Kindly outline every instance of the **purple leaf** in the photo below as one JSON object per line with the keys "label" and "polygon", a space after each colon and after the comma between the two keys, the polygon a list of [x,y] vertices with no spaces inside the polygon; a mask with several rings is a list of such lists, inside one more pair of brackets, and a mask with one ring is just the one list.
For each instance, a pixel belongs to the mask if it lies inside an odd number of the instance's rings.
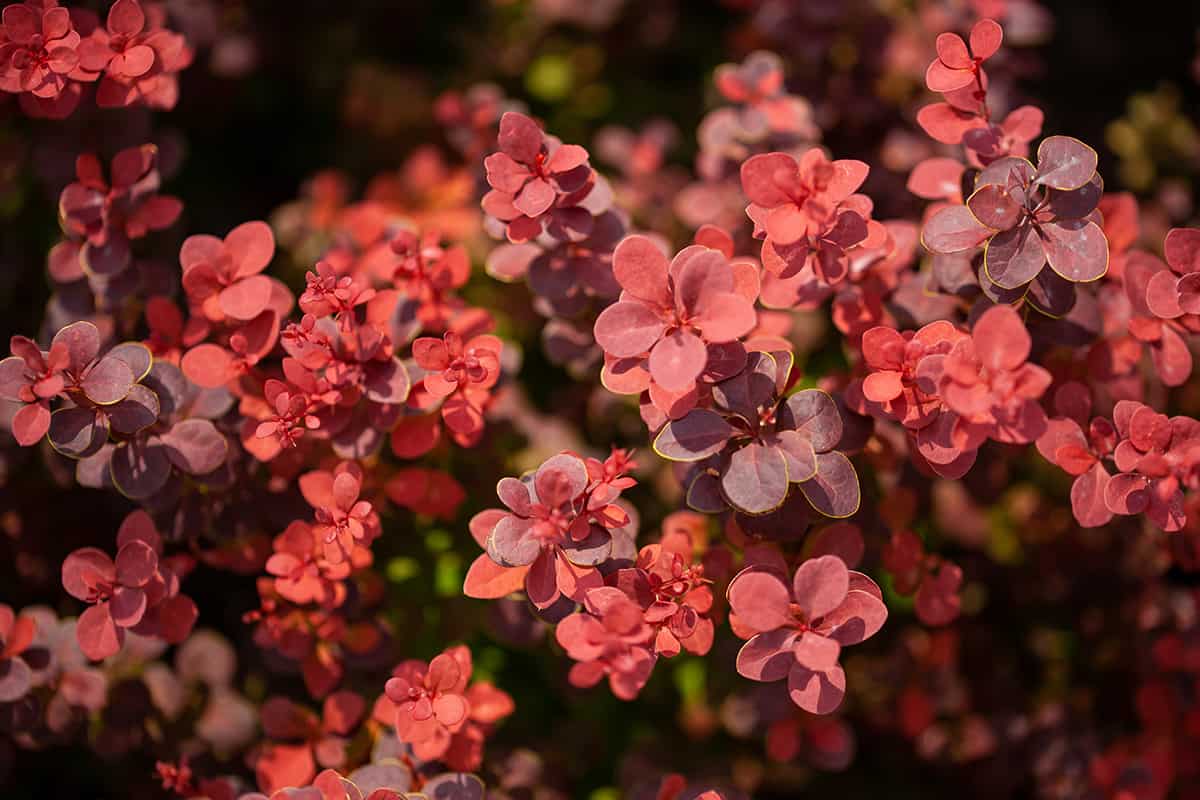
{"label": "purple leaf", "polygon": [[89,400],[99,405],[111,405],[118,402],[127,396],[135,382],[135,376],[129,365],[123,360],[106,357],[93,364],[81,381],[81,387]]}
{"label": "purple leaf", "polygon": [[152,425],[157,421],[161,409],[158,395],[148,387],[138,384],[132,387],[128,395],[121,401],[106,408],[105,413],[113,430],[128,437]]}
{"label": "purple leaf", "polygon": [[843,432],[843,422],[836,403],[828,393],[818,389],[806,389],[791,395],[779,410],[779,429],[796,430],[811,442],[815,451],[819,453],[833,449],[841,439]]}
{"label": "purple leaf", "polygon": [[1026,159],[1017,157],[1006,157],[990,163],[976,178],[976,187],[993,184],[1007,187],[1011,185],[1026,186],[1033,180],[1036,170],[1032,164]]}
{"label": "purple leaf", "polygon": [[1097,206],[1104,190],[1103,181],[1099,174],[1095,174],[1087,183],[1077,189],[1066,191],[1054,189],[1049,189],[1048,206],[1050,211],[1058,219],[1078,219],[1089,215]]}
{"label": "purple leaf", "polygon": [[1037,233],[1031,225],[1021,225],[998,233],[990,239],[984,250],[984,270],[988,280],[1003,289],[1012,290],[1024,286],[1039,274],[1046,262],[1046,255],[1042,242]]}
{"label": "purple leaf", "polygon": [[154,362],[153,356],[148,347],[138,342],[129,341],[118,344],[108,351],[105,355],[105,359],[118,359],[128,365],[134,377],[134,382],[140,382],[150,371]]}
{"label": "purple leaf", "polygon": [[483,800],[485,793],[485,786],[479,778],[471,774],[463,773],[443,773],[426,781],[420,792],[431,800]]}
{"label": "purple leaf", "polygon": [[744,369],[731,377],[717,383],[713,388],[713,397],[718,406],[733,412],[749,422],[754,420],[760,408],[773,399],[777,389],[776,374],[779,368],[774,355],[757,351],[747,354]]}
{"label": "purple leaf", "polygon": [[575,541],[569,537],[563,544],[563,553],[571,563],[581,566],[596,566],[608,560],[612,550],[613,539],[611,534],[605,529],[598,525],[590,525],[588,534],[583,540]]}
{"label": "purple leaf", "polygon": [[191,475],[205,475],[217,469],[224,461],[228,453],[228,441],[214,426],[210,421],[202,419],[186,419],[176,424],[159,438],[170,461],[181,470]]}
{"label": "purple leaf", "polygon": [[849,517],[858,511],[860,500],[860,489],[857,474],[852,464],[846,456],[838,451],[817,454],[817,474],[813,479],[800,484],[800,488],[814,509],[826,516],[834,518]]}
{"label": "purple leaf", "polygon": [[486,546],[488,554],[497,564],[507,567],[526,566],[533,563],[542,550],[540,540],[531,535],[533,522],[509,514],[498,521],[487,539]]}
{"label": "purple leaf", "polygon": [[1052,136],[1044,139],[1038,147],[1038,168],[1036,182],[1058,190],[1071,190],[1078,189],[1091,180],[1096,171],[1098,160],[1097,152],[1077,139],[1065,136]]}
{"label": "purple leaf", "polygon": [[1066,280],[1074,282],[1091,282],[1103,276],[1107,272],[1109,253],[1107,240],[1099,225],[1089,220],[1062,220],[1041,225],[1041,231],[1045,239],[1045,255],[1052,269]]}
{"label": "purple leaf", "polygon": [[673,461],[697,461],[723,450],[734,429],[716,412],[706,409],[695,409],[682,418],[668,423],[656,437],[653,446],[654,450],[662,457]]}
{"label": "purple leaf", "polygon": [[1042,270],[1028,286],[1026,298],[1030,304],[1042,313],[1060,319],[1071,311],[1076,301],[1075,284],[1064,279],[1052,270]]}
{"label": "purple leaf", "polygon": [[777,434],[769,443],[778,449],[783,455],[787,465],[789,482],[797,483],[809,480],[815,475],[817,467],[815,449],[809,438],[797,431],[785,430]]}
{"label": "purple leaf", "polygon": [[62,343],[66,345],[69,358],[69,369],[77,374],[95,360],[99,352],[101,341],[98,329],[90,322],[82,321],[66,326],[59,330],[52,340],[51,349],[57,344]]}
{"label": "purple leaf", "polygon": [[171,462],[163,445],[153,439],[147,442],[132,441],[114,448],[111,460],[111,476],[114,484],[119,491],[128,498],[136,500],[144,500],[154,495],[166,485],[171,475]]}
{"label": "purple leaf", "polygon": [[687,487],[686,502],[690,509],[703,513],[719,513],[725,510],[728,505],[721,493],[720,482],[718,478],[706,472],[700,472]]}
{"label": "purple leaf", "polygon": [[22,659],[18,657],[0,659],[0,703],[10,703],[24,697],[32,685],[33,673],[28,664]]}
{"label": "purple leaf", "polygon": [[26,384],[25,375],[26,365],[23,359],[17,356],[9,356],[0,361],[0,399],[12,402],[23,402],[20,394],[21,390]]}
{"label": "purple leaf", "polygon": [[92,409],[79,407],[71,407],[58,410],[51,417],[49,431],[49,441],[56,451],[67,457],[77,459],[94,454],[107,441],[108,425],[106,418]]}
{"label": "purple leaf", "polygon": [[1010,195],[1004,186],[997,184],[985,184],[978,189],[965,201],[968,209],[980,223],[996,230],[1008,230],[1017,224],[1021,215],[1021,208]]}
{"label": "purple leaf", "polygon": [[374,402],[392,405],[402,404],[407,398],[411,387],[410,378],[402,362],[394,356],[386,362],[371,365],[367,370],[366,387],[367,397]]}
{"label": "purple leaf", "polygon": [[166,361],[156,360],[142,383],[157,395],[160,409],[159,420],[165,422],[178,414],[191,403],[197,392],[197,387],[191,383],[177,366]]}
{"label": "purple leaf", "polygon": [[732,454],[728,465],[721,477],[721,487],[724,495],[731,505],[749,514],[764,514],[778,507],[786,498],[788,486],[787,464],[783,455],[778,449],[759,443],[751,443]]}

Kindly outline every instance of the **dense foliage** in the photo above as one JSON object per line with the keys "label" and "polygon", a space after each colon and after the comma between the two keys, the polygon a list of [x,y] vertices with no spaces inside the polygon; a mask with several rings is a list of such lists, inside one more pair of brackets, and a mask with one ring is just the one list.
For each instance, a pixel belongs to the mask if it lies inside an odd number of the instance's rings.
{"label": "dense foliage", "polygon": [[[1169,89],[1136,98],[1102,143],[1038,95],[1054,18],[1032,0],[811,3],[739,0],[716,4],[496,0],[482,9],[468,76],[437,74],[437,57],[406,70],[349,55],[372,28],[350,10],[194,0],[5,3],[0,18],[0,226],[10,352],[0,363],[0,528],[6,535],[0,627],[0,781],[4,796],[292,800],[715,799],[830,793],[1147,800],[1200,797],[1200,399],[1192,362],[1200,331],[1200,226],[1189,180],[1200,171],[1200,138]],[[306,90],[341,112],[336,170],[307,148],[303,126],[260,135],[220,99],[243,88],[266,120]],[[650,52],[687,67],[692,87],[626,128],[622,99],[643,97]],[[301,187],[263,188],[284,151],[312,176]],[[728,64],[688,61],[713,29],[724,38]]]}

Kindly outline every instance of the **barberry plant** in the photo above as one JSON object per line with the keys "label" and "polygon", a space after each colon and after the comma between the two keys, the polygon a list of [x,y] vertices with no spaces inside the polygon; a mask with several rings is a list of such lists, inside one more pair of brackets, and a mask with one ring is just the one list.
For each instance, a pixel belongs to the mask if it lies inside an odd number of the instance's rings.
{"label": "barberry plant", "polygon": [[[356,32],[341,9],[282,9],[269,21],[251,3],[21,0],[0,8],[0,292],[42,285],[26,264],[43,262],[50,293],[40,320],[13,301],[8,355],[0,361],[0,529],[11,552],[0,582],[0,783],[21,773],[21,760],[91,751],[129,781],[119,796],[220,800],[467,800],[614,796],[674,800],[799,796],[813,771],[845,772],[868,746],[870,765],[922,760],[987,796],[1148,798],[1200,797],[1200,593],[1200,396],[1191,380],[1200,316],[1200,233],[1187,181],[1170,180],[1143,197],[1109,188],[1145,173],[1200,174],[1200,138],[1189,120],[1143,102],[1106,137],[1121,166],[1064,110],[1035,105],[1038,58],[1023,47],[1048,34],[1048,12],[1033,1],[916,4],[728,2],[738,59],[711,65],[712,100],[691,141],[677,123],[702,109],[629,120],[647,107],[610,93],[604,46],[592,43],[567,56],[554,27],[611,28],[632,52],[665,46],[686,4],[496,3],[481,65],[507,79],[523,68],[528,102],[489,82],[426,96],[443,75],[414,78],[363,60],[343,83],[330,77]],[[244,110],[325,99],[339,86],[341,169],[320,170],[280,208],[270,170],[313,153],[299,136],[263,144]],[[426,120],[442,132],[360,187],[356,174]],[[286,88],[261,77],[293,58],[300,81]],[[44,796],[93,796],[55,778],[36,789]],[[204,192],[206,166],[220,161],[220,192]],[[1157,164],[1157,151],[1180,147],[1191,155]],[[295,40],[257,47],[274,30]]]}

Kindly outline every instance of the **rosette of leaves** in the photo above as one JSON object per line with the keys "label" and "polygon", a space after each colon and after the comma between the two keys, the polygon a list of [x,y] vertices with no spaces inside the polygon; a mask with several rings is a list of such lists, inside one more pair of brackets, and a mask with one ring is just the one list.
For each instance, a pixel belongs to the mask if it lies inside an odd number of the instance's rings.
{"label": "rosette of leaves", "polygon": [[[167,362],[150,360],[147,352],[146,370],[125,403],[107,411],[108,427],[100,444],[77,450],[76,478],[80,485],[92,488],[114,488],[130,499],[145,500],[158,496],[169,497],[182,490],[183,477],[209,484],[224,483],[229,477],[217,470],[226,462],[229,451],[228,439],[211,422],[225,414],[233,403],[233,396],[225,389],[201,389],[189,381],[178,368]],[[51,436],[53,442],[55,429],[52,423]]]}
{"label": "rosette of leaves", "polygon": [[841,413],[831,395],[813,388],[786,395],[791,382],[793,357],[788,351],[750,353],[746,367],[740,374],[713,385],[711,407],[697,409],[664,425],[655,438],[654,449],[661,457],[678,462],[695,462],[687,483],[687,501],[692,508],[716,514],[728,507],[752,515],[768,514],[783,505],[792,484],[796,484],[813,508],[825,516],[839,518],[853,515],[860,505],[860,488],[854,467],[846,456],[835,449],[843,433]]}
{"label": "rosette of leaves", "polygon": [[975,188],[964,205],[947,206],[933,215],[924,227],[923,242],[931,252],[946,255],[983,248],[983,262],[978,279],[985,294],[996,303],[1014,303],[1024,298],[1048,315],[1063,316],[1074,306],[1074,284],[1095,281],[1107,273],[1108,245],[1096,207],[1103,193],[1103,181],[1096,171],[1097,153],[1081,141],[1063,135],[1044,138],[1039,147],[1037,166],[1022,158],[1006,157],[989,164],[976,178]]}
{"label": "rosette of leaves", "polygon": [[83,240],[79,252],[80,263],[89,273],[110,277],[122,272],[132,264],[131,241],[144,237],[150,232],[167,229],[178,219],[183,209],[183,203],[176,197],[157,194],[162,181],[158,167],[158,149],[153,143],[123,149],[112,158],[107,179],[101,161],[93,154],[82,154],[75,161],[76,180],[64,187],[59,200],[59,217],[64,232],[74,240]]}
{"label": "rosette of leaves", "polygon": [[111,430],[134,432],[157,412],[157,404],[150,391],[140,385],[148,373],[153,359],[148,349],[139,343],[126,341],[101,354],[101,334],[91,322],[81,321],[62,328],[55,336],[44,358],[54,367],[58,392],[54,395],[64,401],[50,416],[47,433],[51,444],[60,454],[77,459],[95,453],[107,440]]}

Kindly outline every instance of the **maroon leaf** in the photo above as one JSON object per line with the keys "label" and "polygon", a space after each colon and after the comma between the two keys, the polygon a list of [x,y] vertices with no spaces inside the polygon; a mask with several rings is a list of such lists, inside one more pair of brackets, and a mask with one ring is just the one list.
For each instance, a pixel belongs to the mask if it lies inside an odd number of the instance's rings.
{"label": "maroon leaf", "polygon": [[165,447],[153,440],[144,443],[135,440],[117,447],[113,452],[110,469],[113,482],[117,489],[125,496],[135,500],[143,500],[152,496],[166,485],[171,475],[171,463]]}
{"label": "maroon leaf", "polygon": [[986,184],[977,189],[967,200],[966,204],[969,210],[980,223],[994,229],[1002,231],[1010,229],[1019,221],[1022,209],[1003,186],[996,184]]}
{"label": "maroon leaf", "polygon": [[984,269],[988,279],[1002,289],[1012,290],[1025,285],[1035,278],[1046,264],[1046,254],[1041,239],[1031,225],[1021,225],[998,233],[989,240],[984,251]]}
{"label": "maroon leaf", "polygon": [[108,440],[108,423],[105,417],[88,408],[72,407],[58,410],[52,415],[48,432],[50,442],[56,451],[70,458],[80,459],[93,454]]}
{"label": "maroon leaf", "polygon": [[105,355],[105,359],[116,359],[122,361],[128,365],[134,377],[134,382],[140,382],[150,371],[154,362],[153,356],[148,347],[141,343],[129,341],[118,344],[108,351]]}
{"label": "maroon leaf", "polygon": [[783,455],[787,465],[789,481],[795,483],[809,480],[815,475],[817,467],[816,454],[812,441],[802,433],[797,431],[786,430],[781,432],[767,442],[777,448]]}
{"label": "maroon leaf", "polygon": [[1101,278],[1107,271],[1109,253],[1107,240],[1100,226],[1089,220],[1061,220],[1045,224],[1040,228],[1044,238],[1046,259],[1054,271],[1068,281],[1077,282],[1089,282]]}
{"label": "maroon leaf", "polygon": [[1051,189],[1048,199],[1049,209],[1057,219],[1078,219],[1087,216],[1095,209],[1103,195],[1104,188],[1102,179],[1099,174],[1095,174],[1088,182],[1078,189],[1067,191]]}
{"label": "maroon leaf", "polygon": [[721,476],[721,490],[731,506],[750,514],[764,514],[778,507],[786,498],[788,486],[787,464],[783,454],[776,448],[758,443],[751,443],[732,454],[727,468]]}
{"label": "maroon leaf", "polygon": [[105,413],[113,430],[123,435],[132,435],[154,424],[157,420],[161,410],[158,395],[148,387],[138,384],[132,387],[128,395],[121,401],[106,408]]}
{"label": "maroon leaf", "polygon": [[571,563],[582,566],[597,566],[608,560],[612,549],[613,540],[611,534],[603,528],[597,525],[591,525],[587,537],[579,541],[571,539],[563,543],[563,553]]}
{"label": "maroon leaf", "polygon": [[1036,182],[1059,190],[1071,190],[1078,189],[1091,180],[1096,171],[1098,160],[1097,152],[1077,139],[1065,136],[1052,136],[1044,139],[1038,147],[1038,168]]}
{"label": "maroon leaf", "polygon": [[833,451],[817,454],[817,473],[814,478],[799,485],[802,492],[813,508],[825,516],[835,518],[846,518],[857,512],[860,502],[860,489],[857,474],[851,462],[841,452]]}
{"label": "maroon leaf", "polygon": [[191,475],[205,475],[215,470],[224,462],[228,452],[228,441],[214,426],[210,421],[202,419],[187,419],[176,424],[159,438],[165,448],[167,456],[176,467]]}
{"label": "maroon leaf", "polygon": [[69,364],[69,368],[72,372],[79,373],[96,359],[100,348],[101,340],[98,329],[91,322],[81,321],[69,325],[59,330],[52,340],[51,348],[61,343],[67,348]]}
{"label": "maroon leaf", "polygon": [[1167,234],[1164,240],[1164,255],[1172,270],[1179,274],[1184,275],[1200,271],[1200,229],[1194,228],[1172,228]]}
{"label": "maroon leaf", "polygon": [[841,439],[843,432],[843,422],[836,403],[828,393],[818,389],[806,389],[791,395],[779,410],[779,428],[797,431],[810,441],[815,451],[821,453],[833,449]]}
{"label": "maroon leaf", "polygon": [[705,409],[695,409],[682,418],[668,423],[654,440],[653,448],[661,457],[675,461],[697,461],[723,450],[734,429],[716,412]]}
{"label": "maroon leaf", "polygon": [[1042,270],[1028,286],[1027,301],[1041,313],[1056,318],[1064,317],[1074,308],[1077,297],[1074,283],[1064,279],[1052,270]]}
{"label": "maroon leaf", "polygon": [[118,402],[128,395],[135,381],[135,377],[129,365],[124,361],[106,356],[94,364],[88,369],[81,382],[81,387],[89,400],[99,405],[110,405]]}
{"label": "maroon leaf", "polygon": [[368,399],[376,402],[391,405],[402,404],[407,398],[411,388],[411,380],[402,362],[397,357],[393,357],[381,365],[372,365],[368,370],[366,385]]}

